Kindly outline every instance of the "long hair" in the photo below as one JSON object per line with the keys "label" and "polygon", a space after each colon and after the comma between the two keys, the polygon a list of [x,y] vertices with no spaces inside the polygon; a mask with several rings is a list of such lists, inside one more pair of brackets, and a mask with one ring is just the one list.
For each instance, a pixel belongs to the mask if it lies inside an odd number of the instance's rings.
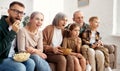
{"label": "long hair", "polygon": [[63,18],[67,17],[64,13],[60,12],[58,13],[57,13],[52,22],[52,25],[57,26],[60,20],[65,19]]}

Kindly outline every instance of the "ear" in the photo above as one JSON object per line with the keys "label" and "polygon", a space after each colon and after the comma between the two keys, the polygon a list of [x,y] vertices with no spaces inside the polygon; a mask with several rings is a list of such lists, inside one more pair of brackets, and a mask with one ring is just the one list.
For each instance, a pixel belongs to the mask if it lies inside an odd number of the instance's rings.
{"label": "ear", "polygon": [[75,20],[75,18],[71,18],[73,19],[74,22]]}
{"label": "ear", "polygon": [[10,13],[10,9],[7,10],[8,14]]}

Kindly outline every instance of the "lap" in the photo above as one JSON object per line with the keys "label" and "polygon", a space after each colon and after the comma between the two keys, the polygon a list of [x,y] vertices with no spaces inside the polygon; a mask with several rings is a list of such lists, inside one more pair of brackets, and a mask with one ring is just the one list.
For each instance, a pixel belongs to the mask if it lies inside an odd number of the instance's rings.
{"label": "lap", "polygon": [[0,65],[0,69],[5,71],[9,71],[7,70],[12,71],[25,71],[26,69],[23,63],[17,62],[15,61],[11,58],[8,58],[4,59]]}

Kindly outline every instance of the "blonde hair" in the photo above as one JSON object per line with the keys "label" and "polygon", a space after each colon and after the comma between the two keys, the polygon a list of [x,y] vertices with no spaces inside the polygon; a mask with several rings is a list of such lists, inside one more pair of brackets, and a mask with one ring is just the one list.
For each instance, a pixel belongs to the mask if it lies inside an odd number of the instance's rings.
{"label": "blonde hair", "polygon": [[30,19],[32,19],[38,14],[39,14],[43,15],[44,18],[44,16],[43,13],[36,11],[34,12],[30,15]]}
{"label": "blonde hair", "polygon": [[96,16],[92,16],[91,18],[90,16],[89,22],[93,21],[95,19],[100,19]]}

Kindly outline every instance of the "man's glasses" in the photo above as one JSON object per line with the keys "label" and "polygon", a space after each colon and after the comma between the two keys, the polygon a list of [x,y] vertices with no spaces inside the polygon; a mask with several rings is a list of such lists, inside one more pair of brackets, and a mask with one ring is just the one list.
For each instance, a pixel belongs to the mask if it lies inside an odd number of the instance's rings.
{"label": "man's glasses", "polygon": [[25,16],[25,13],[20,11],[16,9],[9,9],[12,10],[15,14],[19,14],[23,16],[24,14]]}

